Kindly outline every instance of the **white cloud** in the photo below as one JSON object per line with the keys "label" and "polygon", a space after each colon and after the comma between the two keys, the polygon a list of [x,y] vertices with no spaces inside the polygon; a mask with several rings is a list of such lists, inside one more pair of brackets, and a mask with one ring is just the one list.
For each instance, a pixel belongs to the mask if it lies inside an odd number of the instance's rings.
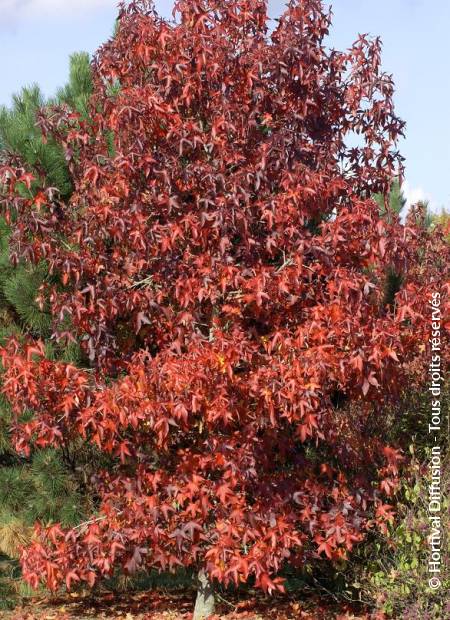
{"label": "white cloud", "polygon": [[45,16],[79,15],[88,12],[92,11],[99,7],[114,6],[118,4],[116,0],[0,0],[0,22],[10,22],[18,23],[22,19],[30,17]]}
{"label": "white cloud", "polygon": [[413,187],[406,181],[403,183],[402,190],[407,201],[405,209],[405,213],[409,210],[411,206],[416,204],[421,201],[425,201],[429,203],[429,207],[431,211],[435,212],[439,212],[440,208],[434,199],[432,195],[426,192],[423,188],[419,186]]}

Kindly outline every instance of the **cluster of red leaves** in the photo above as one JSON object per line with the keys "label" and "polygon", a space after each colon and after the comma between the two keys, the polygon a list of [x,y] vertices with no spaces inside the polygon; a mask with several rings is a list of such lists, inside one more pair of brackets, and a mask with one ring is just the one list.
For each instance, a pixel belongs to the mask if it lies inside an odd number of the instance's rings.
{"label": "cluster of red leaves", "polygon": [[[88,522],[66,532],[58,526],[38,527],[36,541],[22,553],[24,575],[34,586],[42,579],[52,588],[84,581],[90,584],[114,571],[206,565],[211,576],[226,584],[254,577],[256,585],[270,592],[284,587],[276,574],[285,563],[298,564],[321,556],[332,560],[345,557],[371,525],[392,519],[392,507],[382,499],[394,492],[401,454],[383,443],[384,419],[377,414],[408,382],[407,368],[426,340],[429,287],[439,288],[449,249],[437,232],[433,239],[411,220],[405,227],[394,217],[382,218],[371,193],[386,192],[402,161],[394,146],[404,124],[394,115],[392,79],[380,70],[380,43],[361,37],[347,52],[327,51],[323,42],[331,21],[319,0],[293,1],[270,37],[264,0],[193,0],[177,2],[178,23],[162,21],[145,1],[122,5],[117,35],[99,50],[94,63],[94,89],[88,121],[61,109],[41,114],[40,127],[64,146],[76,189],[69,204],[61,204],[51,187],[31,199],[16,187],[33,182],[25,170],[12,165],[1,168],[3,206],[14,216],[13,255],[33,261],[46,260],[59,283],[41,294],[49,297],[58,338],[80,338],[92,366],[88,370],[45,359],[42,345],[12,343],[3,350],[4,391],[16,410],[16,447],[25,453],[34,446],[64,445],[81,436],[115,458],[115,466],[95,477],[100,511]],[[393,305],[384,304],[387,272],[401,273],[402,286]],[[22,424],[21,414],[32,410],[32,420]],[[361,146],[347,146],[356,132]]]}

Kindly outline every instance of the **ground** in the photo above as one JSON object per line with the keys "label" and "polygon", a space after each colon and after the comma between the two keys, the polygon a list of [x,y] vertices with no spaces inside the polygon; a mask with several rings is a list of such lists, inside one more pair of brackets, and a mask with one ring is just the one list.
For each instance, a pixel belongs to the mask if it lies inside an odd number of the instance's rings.
{"label": "ground", "polygon": [[[12,612],[0,612],[0,617],[4,620],[179,620],[192,620],[193,592],[176,592],[152,591],[118,595],[106,592],[94,597],[77,593],[62,596],[41,598],[27,600],[22,607]],[[301,601],[288,597],[269,597],[252,592],[243,600],[229,598],[220,600],[214,620],[381,620],[381,616],[368,615],[345,607],[332,605],[319,598],[313,598]]]}

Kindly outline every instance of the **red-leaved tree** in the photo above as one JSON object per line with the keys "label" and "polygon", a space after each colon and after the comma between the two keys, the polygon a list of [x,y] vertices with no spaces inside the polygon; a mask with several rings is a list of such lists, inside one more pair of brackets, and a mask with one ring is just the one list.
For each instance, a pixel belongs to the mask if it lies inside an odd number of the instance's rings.
{"label": "red-leaved tree", "polygon": [[[14,165],[2,167],[2,204],[14,222],[12,257],[47,262],[54,279],[42,292],[42,299],[51,305],[56,338],[78,338],[90,361],[84,369],[46,359],[42,343],[13,341],[3,350],[4,392],[14,406],[16,447],[25,454],[42,446],[66,446],[80,436],[113,458],[114,465],[93,478],[99,509],[88,522],[66,532],[57,524],[38,527],[35,541],[21,555],[25,578],[35,587],[41,579],[51,588],[83,582],[90,584],[115,572],[190,567],[200,572],[202,598],[212,601],[211,582],[237,583],[253,578],[256,585],[270,592],[284,589],[278,573],[285,564],[300,566],[314,558],[344,559],[369,528],[390,521],[401,452],[385,443],[382,407],[397,398],[427,337],[427,293],[432,285],[444,296],[442,274],[449,248],[412,221],[403,226],[395,215],[384,217],[370,195],[387,192],[403,163],[394,145],[404,129],[393,108],[393,82],[380,68],[380,42],[361,36],[347,52],[330,51],[323,45],[331,21],[320,0],[293,0],[270,34],[265,0],[179,0],[174,23],[160,19],[146,0],[121,6],[117,35],[100,49],[94,61],[94,91],[87,120],[59,108],[40,116],[42,130],[63,144],[76,188],[69,204],[62,204],[51,187],[33,197],[17,188],[34,182],[26,170]],[[32,418],[21,422],[24,411],[32,412]],[[394,275],[397,287],[387,286]],[[207,605],[197,616],[211,612]]]}

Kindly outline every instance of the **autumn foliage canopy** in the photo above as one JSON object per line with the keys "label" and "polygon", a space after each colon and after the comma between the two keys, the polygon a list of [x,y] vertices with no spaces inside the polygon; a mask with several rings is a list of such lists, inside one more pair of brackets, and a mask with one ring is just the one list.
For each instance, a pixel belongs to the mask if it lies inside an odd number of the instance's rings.
{"label": "autumn foliage canopy", "polygon": [[[3,350],[4,392],[15,408],[15,448],[24,455],[46,446],[69,446],[81,438],[111,459],[90,481],[99,500],[92,518],[69,531],[56,524],[37,525],[36,538],[22,553],[24,575],[33,586],[43,579],[52,588],[84,582],[90,584],[117,571],[202,567],[223,584],[253,580],[268,592],[284,588],[278,571],[287,564],[300,567],[313,559],[344,559],[370,528],[384,525],[393,516],[389,498],[395,491],[402,452],[386,443],[383,410],[420,371],[416,362],[427,334],[427,294],[432,284],[439,289],[448,246],[428,234],[415,214],[404,224],[370,198],[377,192],[387,194],[394,177],[403,171],[396,143],[404,128],[393,108],[393,82],[380,66],[380,42],[361,36],[347,52],[329,51],[324,44],[331,18],[319,0],[294,0],[271,30],[264,0],[180,0],[173,23],[160,19],[145,0],[121,6],[117,34],[98,51],[93,64],[94,91],[86,118],[60,107],[43,112],[38,119],[42,132],[63,145],[76,191],[64,202],[50,186],[33,191],[39,181],[15,160],[1,166],[1,205],[13,224],[11,259],[47,263],[52,276],[41,290],[41,303],[50,306],[56,340],[78,339],[87,359],[80,367],[47,359],[42,342],[12,340]],[[390,295],[388,283],[394,273],[399,286]]]}

